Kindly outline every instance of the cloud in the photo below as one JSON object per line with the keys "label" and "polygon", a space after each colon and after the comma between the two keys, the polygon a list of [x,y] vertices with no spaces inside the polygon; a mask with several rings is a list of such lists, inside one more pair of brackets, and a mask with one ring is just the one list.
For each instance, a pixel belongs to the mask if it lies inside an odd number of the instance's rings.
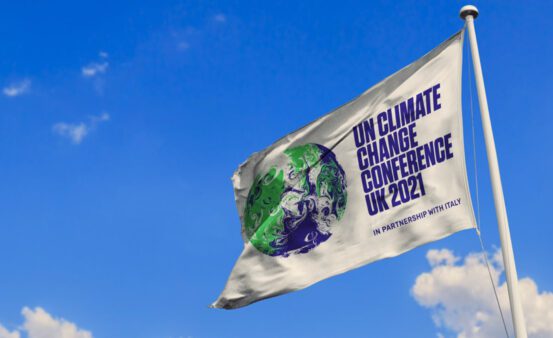
{"label": "cloud", "polygon": [[26,93],[30,90],[31,85],[31,81],[28,79],[24,79],[24,80],[17,82],[11,84],[3,88],[3,94],[6,96],[10,97],[14,97],[22,95]]}
{"label": "cloud", "polygon": [[220,13],[217,14],[213,16],[213,18],[214,21],[220,23],[225,23],[227,20],[226,16],[224,14]]}
{"label": "cloud", "polygon": [[0,326],[0,338],[20,338],[22,333],[26,333],[27,338],[93,338],[92,333],[88,331],[79,328],[73,323],[61,318],[55,318],[43,309],[39,307],[34,308],[34,310],[27,307],[22,308],[22,314],[25,320],[22,326],[15,331],[10,332],[1,325]]}
{"label": "cloud", "polygon": [[88,133],[89,129],[86,124],[82,122],[77,124],[66,123],[64,122],[58,122],[53,127],[53,131],[62,136],[67,137],[75,144],[80,144],[81,142]]}
{"label": "cloud", "polygon": [[40,307],[35,308],[34,311],[25,306],[22,311],[22,313],[25,318],[25,323],[23,324],[23,328],[28,334],[28,338],[92,338],[92,333],[88,331],[80,329],[74,324],[62,318],[57,319],[52,317],[52,316]]}
{"label": "cloud", "polygon": [[[430,309],[435,324],[440,331],[437,337],[448,337],[447,333],[452,333],[458,338],[488,338],[505,336],[504,330],[484,259],[482,254],[470,253],[459,263],[462,259],[454,255],[449,249],[427,251],[427,260],[432,268],[430,272],[421,273],[417,278],[411,292],[416,301],[422,306]],[[536,283],[530,278],[519,279],[519,285],[528,333],[530,338],[540,338],[553,337],[553,292],[539,292]],[[493,282],[498,290],[498,294],[508,327],[512,334],[507,286],[504,282],[500,284],[500,277],[503,272],[503,266],[500,252],[496,251],[491,259]]]}
{"label": "cloud", "polygon": [[109,61],[108,63],[109,54],[103,50],[98,53],[98,60],[90,63],[83,67],[82,66],[81,72],[83,77],[91,79],[94,89],[98,95],[104,95],[105,79],[101,75],[106,73],[109,67]]}
{"label": "cloud", "polygon": [[93,116],[89,117],[89,121],[85,122],[72,123],[60,122],[54,124],[52,128],[53,132],[63,137],[69,138],[73,144],[80,144],[85,137],[93,130],[97,127],[97,125],[103,122],[109,121],[110,115],[105,112],[98,116]]}
{"label": "cloud", "polygon": [[104,51],[100,51],[98,54],[100,61],[96,62],[92,62],[82,68],[82,75],[85,77],[94,77],[98,75],[102,74],[106,72],[109,66],[109,64],[107,61],[109,55],[108,53]]}
{"label": "cloud", "polygon": [[460,258],[454,256],[454,254],[450,251],[446,249],[441,249],[443,250],[430,250],[427,254],[427,261],[428,259],[430,265],[434,267],[443,263],[447,265],[451,265],[458,261],[459,259]]}
{"label": "cloud", "polygon": [[0,338],[20,338],[20,333],[17,331],[9,332],[6,328],[1,325],[0,326]]}
{"label": "cloud", "polygon": [[99,74],[105,73],[107,71],[109,64],[107,61],[105,61],[100,63],[94,62],[90,63],[86,66],[82,67],[82,75],[85,77],[93,77]]}

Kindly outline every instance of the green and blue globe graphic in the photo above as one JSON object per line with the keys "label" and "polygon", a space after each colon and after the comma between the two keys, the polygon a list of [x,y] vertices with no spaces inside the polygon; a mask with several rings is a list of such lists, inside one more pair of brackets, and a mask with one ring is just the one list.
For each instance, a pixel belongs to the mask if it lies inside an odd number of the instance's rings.
{"label": "green and blue globe graphic", "polygon": [[332,225],[343,217],[347,202],[346,179],[344,171],[338,162],[334,153],[322,145],[310,143],[286,150],[287,162],[283,167],[272,166],[266,173],[257,175],[248,195],[244,212],[245,233],[254,247],[262,253],[272,256],[288,256],[292,254],[305,254],[331,237]]}

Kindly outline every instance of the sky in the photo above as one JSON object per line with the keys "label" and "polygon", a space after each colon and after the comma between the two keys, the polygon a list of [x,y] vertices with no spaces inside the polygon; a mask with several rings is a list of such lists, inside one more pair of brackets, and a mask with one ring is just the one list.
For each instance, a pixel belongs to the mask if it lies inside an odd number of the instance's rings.
{"label": "sky", "polygon": [[[254,152],[337,107],[417,59],[464,26],[457,14],[463,2],[377,1],[93,1],[5,2],[0,13],[0,29],[3,33],[0,60],[0,338],[73,338],[376,337],[498,337],[504,333],[475,231],[464,231],[418,248],[396,258],[380,261],[329,279],[302,290],[231,311],[211,309],[243,247],[230,178],[235,168]],[[547,100],[553,91],[553,25],[550,19],[552,1],[476,1],[480,14],[476,26],[528,328],[531,338],[553,337],[553,259],[551,202],[553,159],[551,155],[553,116]],[[492,262],[492,275],[504,308],[508,308],[494,208],[479,117],[475,116],[477,170],[473,161],[468,75],[465,61],[463,95],[467,164],[473,197],[476,190],[473,179],[478,172],[482,235]]]}

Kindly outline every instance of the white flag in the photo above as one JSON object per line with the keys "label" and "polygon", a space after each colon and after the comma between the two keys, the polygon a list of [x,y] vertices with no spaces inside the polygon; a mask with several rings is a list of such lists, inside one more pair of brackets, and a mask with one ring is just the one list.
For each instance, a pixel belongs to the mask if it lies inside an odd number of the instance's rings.
{"label": "white flag", "polygon": [[233,175],[236,202],[241,221],[245,247],[231,274],[224,290],[212,307],[221,308],[237,308],[262,299],[304,288],[321,280],[377,260],[398,255],[423,244],[440,239],[461,230],[476,227],[467,180],[463,139],[461,103],[461,82],[463,30],[420,59],[379,83],[354,100],[278,141],[263,151],[253,154]]}

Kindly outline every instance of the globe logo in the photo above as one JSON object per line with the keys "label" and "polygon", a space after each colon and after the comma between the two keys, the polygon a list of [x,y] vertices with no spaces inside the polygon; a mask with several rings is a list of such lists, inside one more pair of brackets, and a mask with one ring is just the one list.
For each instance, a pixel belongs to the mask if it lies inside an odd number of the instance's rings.
{"label": "globe logo", "polygon": [[244,212],[245,233],[254,247],[262,253],[272,256],[288,256],[292,254],[305,254],[331,237],[332,225],[343,217],[347,202],[346,179],[344,171],[337,161],[334,153],[322,145],[310,143],[285,150],[288,161],[284,168],[273,167],[267,172],[256,177],[248,195]]}

